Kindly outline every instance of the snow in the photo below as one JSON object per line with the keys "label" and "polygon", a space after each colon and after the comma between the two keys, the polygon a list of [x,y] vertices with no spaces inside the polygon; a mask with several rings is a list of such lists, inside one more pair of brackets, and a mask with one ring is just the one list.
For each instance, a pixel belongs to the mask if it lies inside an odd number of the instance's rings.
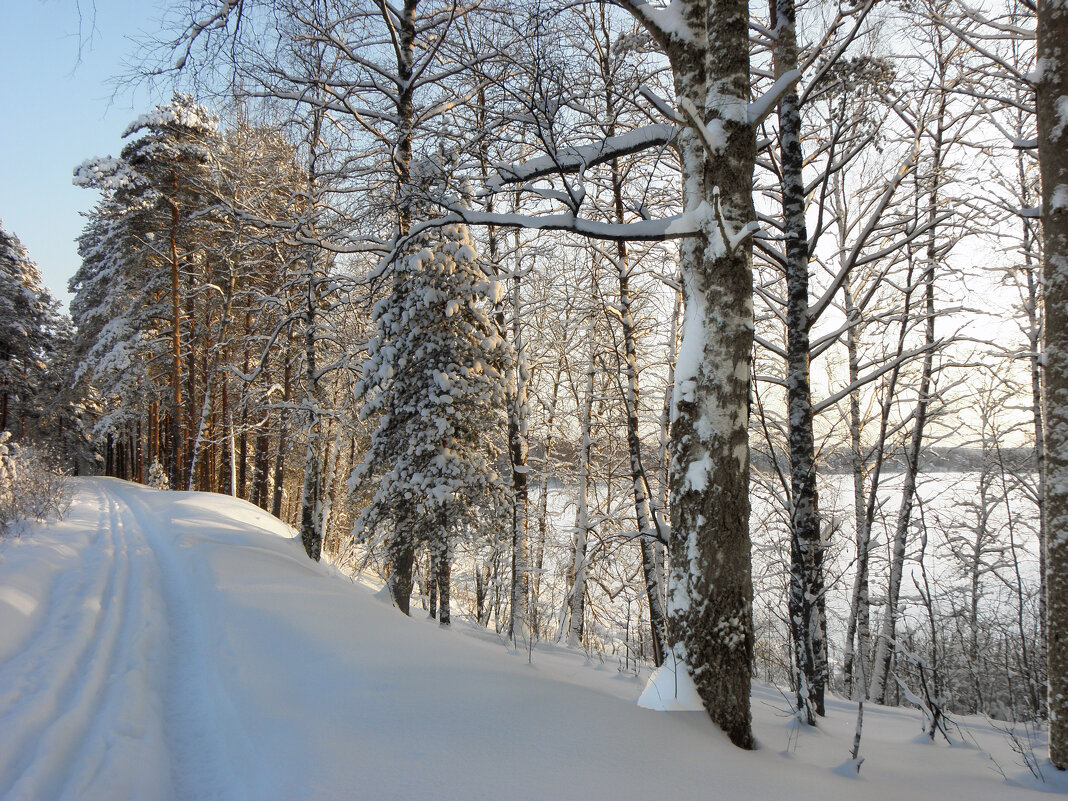
{"label": "snow", "polygon": [[521,163],[495,165],[497,176],[490,179],[488,184],[491,189],[497,190],[510,183],[524,183],[566,172],[575,172],[594,167],[600,164],[650,148],[665,145],[673,140],[677,134],[676,126],[666,124],[652,124],[615,136],[606,138],[594,144],[562,148],[551,155],[533,158]]}
{"label": "snow", "polygon": [[635,0],[627,6],[635,16],[646,25],[668,38],[690,43],[695,41],[694,33],[689,27],[684,17],[683,4],[676,0],[672,0],[664,6],[654,6],[644,0]]}
{"label": "snow", "polygon": [[[108,479],[78,479],[74,506],[66,519],[0,542],[0,800],[81,799],[441,799],[609,799],[682,798],[901,799],[1038,799],[1041,791],[1068,791],[1068,780],[1043,761],[1047,785],[1031,777],[1001,731],[981,719],[969,719],[952,746],[920,737],[920,711],[866,706],[859,777],[847,765],[855,726],[855,704],[833,698],[819,730],[798,729],[789,698],[772,687],[756,685],[753,703],[758,752],[737,751],[700,711],[662,714],[634,703],[644,683],[632,672],[556,645],[539,645],[532,655],[511,652],[493,633],[461,621],[450,631],[400,614],[331,567],[307,560],[294,531],[250,504],[223,496],[161,491]],[[674,700],[675,676],[663,669],[648,686]],[[681,691],[675,705],[692,709],[694,699]]]}
{"label": "snow", "polygon": [[757,125],[774,110],[782,98],[802,77],[800,70],[794,69],[786,72],[778,78],[766,93],[748,105],[747,116],[750,124]]}
{"label": "snow", "polygon": [[409,233],[410,238],[421,234],[429,229],[451,223],[466,223],[472,225],[489,225],[536,230],[556,230],[571,231],[593,239],[626,239],[632,241],[656,241],[694,236],[703,231],[702,224],[707,221],[706,207],[700,205],[695,211],[670,216],[662,219],[642,220],[626,223],[608,223],[579,217],[572,213],[563,213],[536,215],[455,210],[447,216],[414,225]]}
{"label": "snow", "polygon": [[674,654],[669,654],[668,660],[653,672],[637,703],[639,707],[659,711],[672,712],[676,711],[703,712],[704,707],[692,678],[686,665],[677,659]]}
{"label": "snow", "polygon": [[144,129],[157,129],[171,126],[209,133],[215,131],[218,125],[218,118],[205,107],[194,103],[190,95],[177,95],[171,103],[157,106],[151,111],[140,116],[128,125],[122,136],[124,138]]}
{"label": "snow", "polygon": [[1068,185],[1064,184],[1057,184],[1054,188],[1051,194],[1050,207],[1050,211],[1061,209],[1068,209]]}
{"label": "snow", "polygon": [[1049,138],[1050,142],[1057,142],[1063,134],[1068,126],[1068,96],[1062,95],[1056,98],[1054,102],[1054,111],[1055,123],[1049,134]]}

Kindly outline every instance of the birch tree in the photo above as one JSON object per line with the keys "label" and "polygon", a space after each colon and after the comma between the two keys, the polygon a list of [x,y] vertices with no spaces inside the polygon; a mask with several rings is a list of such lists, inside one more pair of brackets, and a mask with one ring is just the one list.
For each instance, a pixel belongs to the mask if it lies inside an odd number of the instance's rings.
{"label": "birch tree", "polygon": [[1043,273],[1045,292],[1045,394],[1047,462],[1045,493],[1048,679],[1049,683],[1050,757],[1057,769],[1068,769],[1068,146],[1068,78],[1063,53],[1068,36],[1068,5],[1062,0],[1039,0],[1037,7],[1037,73],[1035,79],[1039,156],[1042,188]]}

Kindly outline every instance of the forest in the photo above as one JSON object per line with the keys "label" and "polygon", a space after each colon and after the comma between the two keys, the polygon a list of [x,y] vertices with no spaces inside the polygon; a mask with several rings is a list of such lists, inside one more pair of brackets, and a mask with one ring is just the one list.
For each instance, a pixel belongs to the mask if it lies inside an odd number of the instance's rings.
{"label": "forest", "polygon": [[118,156],[87,154],[72,180],[89,191],[69,314],[60,309],[16,234],[0,226],[0,444],[2,527],[11,517],[16,477],[39,487],[51,471],[238,496],[296,527],[308,558],[380,578],[401,613],[477,622],[524,651],[558,641],[627,672],[649,664],[684,666],[711,718],[738,747],[752,748],[751,681],[782,687],[802,724],[817,727],[832,694],[859,702],[855,759],[865,703],[921,707],[933,740],[959,714],[1048,729],[1052,764],[1068,769],[1068,187],[1068,84],[1060,55],[1068,36],[1065,1],[861,0],[590,0],[193,0],[169,4],[163,31],[139,43],[135,80],[168,99],[128,123]]}

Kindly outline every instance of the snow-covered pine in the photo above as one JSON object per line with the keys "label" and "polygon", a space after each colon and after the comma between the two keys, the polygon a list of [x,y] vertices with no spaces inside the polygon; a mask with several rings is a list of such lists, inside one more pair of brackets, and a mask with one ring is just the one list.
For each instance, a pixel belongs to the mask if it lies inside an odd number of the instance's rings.
{"label": "snow-covered pine", "polygon": [[156,397],[163,395],[166,378],[149,367],[167,354],[165,323],[168,312],[162,300],[166,295],[166,273],[147,267],[155,237],[145,228],[145,218],[112,197],[106,197],[88,213],[86,224],[77,242],[82,263],[69,283],[73,296],[69,307],[77,331],[74,343],[75,381],[90,385],[99,404],[92,435],[100,442],[145,411]]}
{"label": "snow-covered pine", "polygon": [[35,409],[40,409],[44,401],[36,396],[47,356],[52,349],[52,333],[57,321],[56,303],[43,286],[40,271],[17,236],[6,229],[0,219],[0,431],[19,427],[19,433],[26,435],[24,420],[36,414]]}
{"label": "snow-covered pine", "polygon": [[501,290],[499,283],[483,275],[476,261],[476,253],[464,225],[448,225],[416,237],[396,262],[392,293],[375,306],[376,334],[355,393],[364,399],[361,417],[379,417],[367,455],[350,480],[351,487],[373,483],[372,499],[353,527],[357,540],[383,542],[386,547],[389,574],[387,584],[395,604],[407,614],[412,590],[412,567],[418,549],[426,548],[436,569],[433,581],[441,597],[441,623],[448,624],[449,567],[454,541],[503,523],[495,517],[504,504],[505,485],[496,468],[503,431],[504,388],[499,367],[503,344],[489,313]]}
{"label": "snow-covered pine", "polygon": [[[103,333],[110,327],[121,330],[120,343],[139,340],[145,328],[134,317],[144,317],[146,306],[154,306],[165,299],[169,304],[170,332],[170,470],[172,486],[185,485],[189,429],[196,414],[192,397],[183,398],[182,330],[184,297],[183,263],[196,248],[190,233],[192,207],[201,203],[208,184],[208,171],[218,119],[189,95],[175,93],[172,100],[135,119],[124,131],[124,139],[137,135],[123,149],[119,158],[108,157],[89,159],[74,170],[74,185],[101,190],[111,223],[120,227],[120,231],[101,229],[95,242],[86,243],[90,248],[103,246],[98,267],[106,272],[121,271],[126,281],[124,297],[116,302],[128,304],[131,314],[122,316],[104,315]],[[128,359],[137,348],[109,348],[107,352],[119,359]],[[159,284],[168,271],[170,282],[162,293]],[[104,295],[115,297],[115,288],[109,285]],[[124,239],[124,247],[103,240]],[[131,254],[127,246],[138,244]]]}

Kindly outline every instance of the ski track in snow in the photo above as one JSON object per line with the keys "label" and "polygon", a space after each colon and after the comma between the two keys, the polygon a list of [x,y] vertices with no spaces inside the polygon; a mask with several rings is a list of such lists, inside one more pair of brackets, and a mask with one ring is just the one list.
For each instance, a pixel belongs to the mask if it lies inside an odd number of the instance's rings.
{"label": "ski track in snow", "polygon": [[[57,799],[245,799],[242,789],[227,767],[227,708],[208,649],[208,639],[196,605],[189,599],[188,583],[161,532],[161,524],[137,497],[116,481],[87,484],[99,516],[90,527],[94,536],[78,554],[77,568],[61,572],[48,594],[46,616],[30,642],[0,669],[0,729],[15,737],[0,734],[0,798],[10,801]],[[113,767],[122,765],[119,775],[132,774],[126,788],[115,787]],[[159,753],[170,754],[170,765],[158,764]],[[157,714],[145,717],[145,708]]]}
{"label": "ski track in snow", "polygon": [[233,723],[232,707],[219,681],[217,668],[209,653],[209,636],[197,605],[190,596],[190,576],[186,575],[169,549],[175,547],[167,542],[165,522],[155,517],[147,506],[133,494],[127,494],[119,493],[131,510],[142,534],[148,543],[161,574],[161,585],[170,635],[169,650],[173,657],[167,669],[167,706],[164,711],[169,749],[172,755],[171,775],[178,798],[243,801],[247,796],[229,767],[229,744],[245,741]]}
{"label": "ski track in snow", "polygon": [[[144,734],[137,721],[125,719],[120,708],[148,689],[140,669],[156,633],[151,631],[151,585],[144,575],[148,566],[129,540],[128,519],[120,504],[101,489],[93,488],[100,516],[92,528],[94,539],[81,551],[79,569],[62,572],[48,596],[47,616],[31,643],[0,669],[0,685],[5,689],[0,705],[0,721],[5,731],[21,733],[14,746],[0,754],[0,778],[8,778],[8,786],[0,785],[0,796],[9,799],[83,798],[106,761],[110,744],[120,738],[140,739]],[[124,724],[112,732],[93,732],[98,721],[118,721]]]}

